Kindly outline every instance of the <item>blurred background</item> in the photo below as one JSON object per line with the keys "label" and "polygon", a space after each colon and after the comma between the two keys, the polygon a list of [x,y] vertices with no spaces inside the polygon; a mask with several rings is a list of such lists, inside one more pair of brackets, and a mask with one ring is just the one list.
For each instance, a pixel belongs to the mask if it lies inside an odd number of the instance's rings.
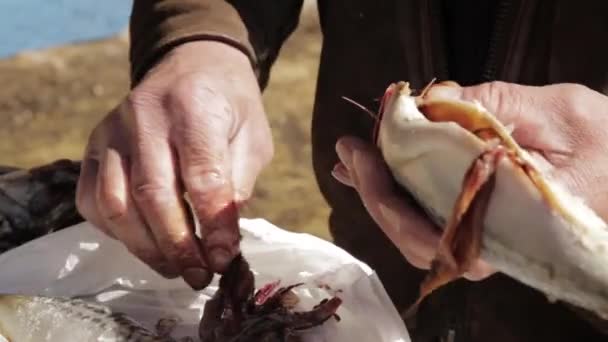
{"label": "blurred background", "polygon": [[[29,167],[50,162],[60,158],[81,159],[90,130],[125,96],[128,89],[128,44],[127,29],[131,0],[1,0],[0,5],[0,158],[0,165]],[[244,217],[260,217],[289,230],[309,233],[328,239],[326,204],[320,194],[312,171],[310,139],[310,125],[321,40],[315,1],[306,0],[299,27],[287,42],[272,72],[270,84],[264,95],[267,113],[273,130],[276,151],[273,163],[261,174],[253,200],[243,212]]]}

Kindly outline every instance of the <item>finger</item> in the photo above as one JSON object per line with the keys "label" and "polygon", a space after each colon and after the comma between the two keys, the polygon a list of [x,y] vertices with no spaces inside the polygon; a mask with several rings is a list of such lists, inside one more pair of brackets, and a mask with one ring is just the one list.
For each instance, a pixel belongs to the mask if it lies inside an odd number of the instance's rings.
{"label": "finger", "polygon": [[251,196],[254,190],[257,178],[264,168],[271,161],[273,153],[272,141],[269,139],[270,133],[267,129],[244,129],[244,126],[237,134],[230,144],[230,153],[232,182],[235,195],[235,201],[240,205],[246,202]]}
{"label": "finger", "polygon": [[[381,216],[380,221],[387,223],[380,225],[391,240],[397,244],[404,255],[413,266],[423,269],[429,269],[436,254],[436,249],[440,239],[440,235],[425,217],[406,204],[402,197],[396,194],[388,173],[383,165],[377,152],[370,146],[366,146],[359,142],[362,146],[354,148],[352,162],[354,183],[360,194],[366,207],[374,217]],[[464,276],[471,280],[481,280],[496,272],[489,264],[479,259]],[[378,204],[378,213],[373,210],[375,202]]]}
{"label": "finger", "polygon": [[106,226],[102,217],[98,211],[96,195],[96,186],[99,163],[107,142],[107,134],[104,123],[114,112],[113,110],[102,122],[93,129],[90,135],[81,164],[81,168],[77,185],[76,196],[76,207],[80,214],[91,224],[111,238],[116,239],[110,229]]}
{"label": "finger", "polygon": [[95,193],[98,165],[98,161],[85,155],[81,164],[81,169],[77,185],[76,196],[76,204],[78,212],[91,224],[111,238],[116,239],[110,229],[105,225],[104,221],[97,208]]}
{"label": "finger", "polygon": [[140,216],[130,195],[128,180],[128,168],[127,163],[115,149],[108,148],[102,158],[99,166],[97,179],[96,196],[99,212],[102,217],[105,226],[125,245],[128,250],[153,269],[167,278],[175,278],[180,274],[179,270],[169,263],[158,247],[151,232]]}
{"label": "finger", "polygon": [[332,176],[338,181],[344,185],[351,187],[355,187],[353,180],[352,180],[348,170],[345,165],[341,162],[337,162],[331,172]]}
{"label": "finger", "polygon": [[176,167],[172,151],[166,140],[161,137],[150,134],[142,136],[131,144],[134,148],[130,175],[132,180],[131,190],[134,201],[146,224],[150,229],[158,246],[165,257],[175,268],[179,269],[186,282],[195,289],[202,289],[208,285],[212,277],[202,257],[193,225],[189,218],[181,192],[181,187],[176,177],[180,169]]}
{"label": "finger", "polygon": [[[427,269],[430,267],[430,263],[428,259],[423,255],[418,254],[418,251],[415,247],[414,249],[407,247],[410,245],[406,245],[399,247],[403,252],[403,254],[408,256],[408,261],[414,266],[423,269]],[[338,162],[332,171],[332,176],[337,180],[343,184],[350,187],[355,187],[355,183],[351,177],[347,169],[342,162]],[[389,221],[394,220],[394,216],[391,209],[385,208],[380,206],[380,211],[385,218]],[[400,223],[396,222],[391,225],[397,225]]]}
{"label": "finger", "polygon": [[[209,262],[210,269],[214,272],[223,273],[227,268],[232,259],[239,253],[239,244],[240,238],[237,206],[235,202],[235,191],[232,182],[231,152],[229,146],[229,124],[225,118],[219,118],[211,103],[206,113],[197,115],[206,118],[197,125],[187,127],[177,135],[175,145],[178,151],[182,179],[196,215],[199,220],[204,254]],[[224,116],[229,114],[221,112]]]}
{"label": "finger", "polygon": [[346,166],[365,207],[387,236],[402,252],[410,262],[415,263],[419,266],[427,267],[435,255],[440,236],[428,220],[405,201],[401,195],[396,192],[389,171],[383,162],[379,153],[371,146],[355,138],[344,138],[339,141],[337,148],[342,161]]}

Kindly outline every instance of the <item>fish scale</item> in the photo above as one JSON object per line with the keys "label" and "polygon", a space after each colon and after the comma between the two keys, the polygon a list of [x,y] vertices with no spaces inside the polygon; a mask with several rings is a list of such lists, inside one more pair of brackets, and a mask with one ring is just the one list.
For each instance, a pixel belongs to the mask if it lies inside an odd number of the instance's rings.
{"label": "fish scale", "polygon": [[80,299],[75,299],[60,297],[29,296],[17,295],[0,295],[0,335],[11,342],[94,341],[135,342],[172,342],[177,341],[169,336],[161,336],[133,320],[124,314],[114,312],[105,306]]}

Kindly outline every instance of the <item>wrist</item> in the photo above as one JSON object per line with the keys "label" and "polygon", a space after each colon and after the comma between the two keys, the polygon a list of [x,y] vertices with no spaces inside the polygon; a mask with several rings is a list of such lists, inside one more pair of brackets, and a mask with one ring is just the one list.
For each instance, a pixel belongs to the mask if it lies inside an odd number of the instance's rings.
{"label": "wrist", "polygon": [[227,71],[221,65],[226,65],[231,70],[241,73],[251,72],[254,76],[255,71],[251,60],[248,55],[238,48],[221,41],[211,40],[198,40],[184,43],[176,46],[165,54],[158,62],[155,66],[151,67],[141,80],[149,77],[154,74],[166,71],[173,77],[179,77],[203,71],[210,74],[220,73],[225,76]]}
{"label": "wrist", "polygon": [[185,43],[175,47],[172,51],[168,53],[167,57],[172,57],[176,56],[187,64],[199,64],[201,60],[212,62],[227,63],[246,66],[252,69],[252,61],[248,55],[240,49],[231,44],[220,41],[212,40],[199,40]]}

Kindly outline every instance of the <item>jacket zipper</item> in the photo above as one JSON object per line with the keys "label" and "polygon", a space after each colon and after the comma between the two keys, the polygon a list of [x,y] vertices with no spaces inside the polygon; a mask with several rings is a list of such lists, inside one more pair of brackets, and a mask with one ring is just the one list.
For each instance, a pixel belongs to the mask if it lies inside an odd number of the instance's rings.
{"label": "jacket zipper", "polygon": [[535,12],[538,9],[539,1],[531,0],[523,0],[514,8],[514,0],[504,0],[500,2],[497,11],[494,30],[488,51],[486,62],[482,75],[482,81],[493,81],[499,79],[511,82],[517,82],[521,71],[526,44],[530,43],[528,39]]}
{"label": "jacket zipper", "polygon": [[[480,82],[493,81],[502,78],[506,78],[513,82],[516,77],[518,70],[510,70],[519,67],[517,64],[511,65],[514,61],[509,52],[518,50],[523,42],[519,37],[510,37],[509,33],[511,26],[516,27],[525,23],[530,20],[531,11],[535,6],[536,0],[522,0],[517,9],[513,8],[516,2],[512,0],[503,0],[499,2],[495,17],[493,30],[490,40],[484,66],[479,76]],[[444,44],[441,28],[437,27],[433,20],[441,14],[439,10],[439,3],[434,1],[422,1],[420,10],[422,20],[423,33],[421,50],[423,58],[422,65],[423,69],[422,76],[429,79],[435,77],[439,79],[450,76],[446,53],[442,48]]]}
{"label": "jacket zipper", "polygon": [[[436,37],[437,33],[442,31],[435,26],[434,20],[439,12],[435,2],[431,1],[424,1],[421,5],[425,29],[421,31],[424,36],[420,38],[422,42],[423,68],[423,74],[427,77],[431,75],[438,78],[449,77],[449,70],[445,51],[434,51],[435,43],[443,44],[438,46],[443,46],[444,43],[441,37]],[[498,49],[504,44],[507,38],[507,20],[513,5],[513,0],[504,0],[499,2],[495,18],[493,30],[488,49],[486,60],[480,76],[480,82],[487,81],[492,81],[498,79]]]}
{"label": "jacket zipper", "polygon": [[481,75],[482,81],[492,81],[497,79],[497,48],[504,42],[506,33],[506,26],[505,22],[512,4],[512,1],[508,0],[504,0],[499,3],[495,20],[494,31],[491,38],[486,59],[484,70]]}
{"label": "jacket zipper", "polygon": [[[449,77],[449,70],[446,52],[445,50],[434,51],[434,48],[446,47],[442,36],[437,37],[437,32],[443,32],[440,30],[434,30],[432,17],[439,13],[435,10],[438,9],[427,2],[423,2],[422,14],[425,21],[422,25],[426,28],[421,32],[428,32],[428,35],[422,37],[422,52],[424,57],[423,64],[423,75],[434,74],[436,78]],[[500,44],[504,44],[507,27],[506,19],[512,6],[512,0],[505,0],[500,2],[495,19],[493,31],[489,46],[485,64],[481,77],[482,79],[493,80],[497,77],[497,51]],[[452,312],[452,317],[448,318],[445,335],[439,337],[440,340],[448,342],[463,341],[470,339],[469,332],[468,323],[466,322],[459,324],[451,320],[454,314],[468,316],[469,308],[467,294],[466,291],[462,300],[464,304],[461,309],[463,311]],[[411,324],[415,324],[415,315],[406,321]]]}

